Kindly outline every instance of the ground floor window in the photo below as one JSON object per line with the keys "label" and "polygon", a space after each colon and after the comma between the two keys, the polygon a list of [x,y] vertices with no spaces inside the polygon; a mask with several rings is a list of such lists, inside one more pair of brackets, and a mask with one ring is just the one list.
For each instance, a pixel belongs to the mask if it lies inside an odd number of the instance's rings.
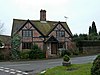
{"label": "ground floor window", "polygon": [[22,49],[31,49],[32,47],[32,42],[23,42],[22,45]]}
{"label": "ground floor window", "polygon": [[58,45],[58,48],[66,48],[66,46],[64,42],[60,42]]}

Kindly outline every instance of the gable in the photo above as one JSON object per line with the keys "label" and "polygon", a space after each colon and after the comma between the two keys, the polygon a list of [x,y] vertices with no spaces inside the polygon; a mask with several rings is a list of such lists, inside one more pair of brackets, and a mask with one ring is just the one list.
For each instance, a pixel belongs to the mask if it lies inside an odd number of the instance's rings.
{"label": "gable", "polygon": [[23,29],[32,29],[33,28],[37,30],[40,34],[44,36],[38,29],[39,28],[36,28],[34,24],[29,21],[31,20],[18,20],[14,19],[13,21],[12,34],[10,35],[12,35],[18,32]]}
{"label": "gable", "polygon": [[56,32],[54,33],[52,32],[57,31],[65,31],[65,33],[71,37],[72,37],[72,34],[69,28],[66,24],[67,23],[62,23],[60,22],[56,25],[55,26],[48,34],[49,37],[50,34],[54,34],[55,36]]}

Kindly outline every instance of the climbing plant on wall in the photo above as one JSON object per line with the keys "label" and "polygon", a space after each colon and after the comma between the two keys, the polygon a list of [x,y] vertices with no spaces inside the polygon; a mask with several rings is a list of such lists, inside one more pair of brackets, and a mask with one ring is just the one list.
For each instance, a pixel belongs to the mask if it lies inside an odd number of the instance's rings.
{"label": "climbing plant on wall", "polygon": [[13,60],[21,59],[20,58],[20,53],[19,49],[21,41],[20,43],[21,39],[22,38],[18,35],[16,34],[12,36],[11,43],[12,48],[11,49],[11,56]]}

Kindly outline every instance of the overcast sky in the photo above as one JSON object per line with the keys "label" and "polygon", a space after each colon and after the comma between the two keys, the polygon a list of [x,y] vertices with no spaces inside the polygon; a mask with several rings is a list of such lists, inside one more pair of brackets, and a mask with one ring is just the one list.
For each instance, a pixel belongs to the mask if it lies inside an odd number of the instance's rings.
{"label": "overcast sky", "polygon": [[[98,31],[100,31],[100,0],[0,0],[0,22],[3,23],[4,23],[4,30],[3,34],[8,35],[12,34],[11,33],[12,26],[13,20],[13,18],[18,19],[22,19],[39,20],[40,18],[40,11],[41,9],[45,9],[47,12],[47,20],[56,21],[64,21],[68,23],[69,27],[71,30],[73,34],[78,33],[78,34],[83,33],[88,33],[88,29],[89,27],[92,23],[92,21],[95,21]],[[68,17],[66,20],[64,17],[64,16]]]}

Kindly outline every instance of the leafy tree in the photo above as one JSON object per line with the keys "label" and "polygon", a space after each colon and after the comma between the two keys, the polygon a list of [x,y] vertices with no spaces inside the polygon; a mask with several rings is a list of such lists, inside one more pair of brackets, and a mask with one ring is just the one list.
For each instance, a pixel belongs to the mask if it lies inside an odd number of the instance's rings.
{"label": "leafy tree", "polygon": [[15,34],[16,35],[13,35],[11,42],[12,47],[11,51],[12,59],[15,60],[20,59],[20,53],[19,49],[20,45],[21,41],[20,43],[21,37],[19,35]]}
{"label": "leafy tree", "polygon": [[93,27],[89,26],[89,36],[92,32],[92,28]]}
{"label": "leafy tree", "polygon": [[80,34],[79,36],[80,40],[88,40],[88,38],[87,34]]}
{"label": "leafy tree", "polygon": [[92,23],[92,26],[89,26],[89,40],[98,40],[98,35],[96,26],[94,20]]}
{"label": "leafy tree", "polygon": [[78,34],[74,34],[73,37],[73,41],[77,42],[79,39],[79,38]]}
{"label": "leafy tree", "polygon": [[97,30],[94,20],[92,23],[92,29],[91,33],[95,36],[97,35]]}
{"label": "leafy tree", "polygon": [[100,30],[98,34],[100,37]]}

